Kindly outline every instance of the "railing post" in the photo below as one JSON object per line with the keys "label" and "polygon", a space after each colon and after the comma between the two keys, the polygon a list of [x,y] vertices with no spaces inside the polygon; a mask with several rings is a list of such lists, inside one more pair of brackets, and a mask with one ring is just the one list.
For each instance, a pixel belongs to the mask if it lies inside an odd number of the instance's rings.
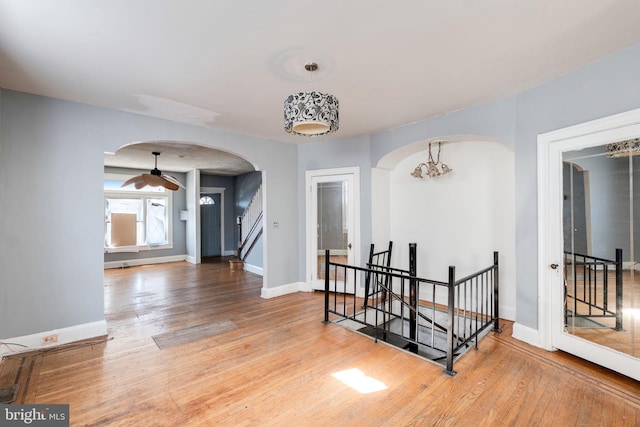
{"label": "railing post", "polygon": [[[387,289],[390,289],[391,285],[391,278],[389,275],[385,275],[385,288],[382,293],[382,306],[387,300]],[[392,241],[389,241],[388,250],[386,257],[386,267],[390,267],[392,251],[393,243]],[[390,269],[385,272],[390,272]]]}
{"label": "railing post", "polygon": [[[368,302],[370,290],[371,272],[367,271],[365,275],[365,286],[364,305],[365,311],[368,306]],[[369,259],[367,267],[368,270],[371,270],[372,268],[374,252],[374,247],[375,249],[374,243],[371,243],[370,248]],[[365,319],[366,317],[366,310],[365,312]]]}
{"label": "railing post", "polygon": [[615,330],[620,331],[623,327],[622,323],[623,323],[622,311],[623,309],[623,287],[622,268],[623,264],[622,255],[622,249],[617,248],[616,251],[616,315]]}
{"label": "railing post", "polygon": [[410,338],[413,340],[417,340],[417,315],[418,307],[417,284],[416,276],[417,276],[416,243],[409,243],[409,273],[411,277],[409,281],[409,302],[411,307],[409,324],[410,328]]}
{"label": "railing post", "polygon": [[493,272],[494,278],[493,300],[494,308],[494,317],[495,315],[493,332],[500,333],[502,332],[499,326],[499,255],[498,251],[494,251],[494,268]]}
{"label": "railing post", "polygon": [[329,266],[330,252],[327,248],[325,251],[325,284],[324,307],[324,318],[323,323],[329,323],[329,283],[330,285],[329,274],[330,269]]}
{"label": "railing post", "polygon": [[237,219],[238,231],[238,244],[237,255],[238,259],[242,260],[241,254],[243,238],[242,237],[242,221],[243,217],[238,215]]}
{"label": "railing post", "polygon": [[448,301],[447,324],[447,336],[446,359],[446,368],[444,371],[445,374],[452,376],[456,375],[456,373],[453,369],[454,347],[454,315],[455,293],[455,266],[449,266],[448,293]]}

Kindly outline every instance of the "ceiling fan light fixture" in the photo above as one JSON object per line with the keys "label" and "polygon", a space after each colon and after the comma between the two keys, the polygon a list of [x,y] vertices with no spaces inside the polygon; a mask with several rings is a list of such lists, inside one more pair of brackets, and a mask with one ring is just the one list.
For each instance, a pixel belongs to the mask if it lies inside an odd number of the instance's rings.
{"label": "ceiling fan light fixture", "polygon": [[[288,96],[284,103],[284,128],[287,132],[304,136],[319,136],[334,132],[339,129],[339,117],[338,113],[339,103],[337,98],[332,95],[316,91],[310,91],[306,92],[299,92]],[[318,69],[318,65],[312,62],[304,65],[307,71],[312,72]]]}
{"label": "ceiling fan light fixture", "polygon": [[176,191],[180,188],[184,188],[184,186],[173,176],[163,174],[157,167],[157,159],[161,152],[151,152],[155,157],[155,167],[147,174],[145,173],[134,177],[124,182],[121,187],[125,187],[129,185],[133,184],[135,188],[139,190],[147,186],[157,187],[160,186],[172,191]]}

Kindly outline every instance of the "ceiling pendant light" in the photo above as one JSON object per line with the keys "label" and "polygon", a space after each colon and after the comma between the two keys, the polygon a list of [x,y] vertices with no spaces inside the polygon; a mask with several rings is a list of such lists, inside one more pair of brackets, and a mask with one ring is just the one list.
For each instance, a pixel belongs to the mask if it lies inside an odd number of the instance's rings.
{"label": "ceiling pendant light", "polygon": [[121,187],[125,187],[133,183],[136,189],[141,189],[146,186],[150,186],[154,187],[161,186],[170,190],[175,191],[184,187],[175,177],[163,174],[162,171],[157,169],[157,159],[161,152],[151,152],[155,157],[155,166],[153,170],[151,170],[149,174],[142,174],[132,178],[123,183]]}
{"label": "ceiling pendant light", "polygon": [[[432,143],[430,142],[428,146],[428,159],[427,163],[421,163],[409,174],[416,178],[423,179],[423,172],[422,168],[425,167],[426,169],[426,175],[431,178],[432,178],[448,174],[453,171],[447,165],[440,161],[440,157],[441,147],[442,141],[438,141],[438,151],[436,160],[433,159],[432,150]],[[438,165],[440,165],[441,170],[438,169]]]}
{"label": "ceiling pendant light", "polygon": [[[284,101],[284,128],[287,132],[304,136],[319,136],[334,132],[338,129],[339,125],[338,108],[338,100],[335,96],[315,91],[299,92],[291,95]],[[316,62],[305,63],[305,69],[311,73],[319,68]]]}
{"label": "ceiling pendant light", "polygon": [[626,140],[608,144],[606,147],[607,157],[613,158],[635,156],[640,154],[640,138],[634,138],[632,139]]}

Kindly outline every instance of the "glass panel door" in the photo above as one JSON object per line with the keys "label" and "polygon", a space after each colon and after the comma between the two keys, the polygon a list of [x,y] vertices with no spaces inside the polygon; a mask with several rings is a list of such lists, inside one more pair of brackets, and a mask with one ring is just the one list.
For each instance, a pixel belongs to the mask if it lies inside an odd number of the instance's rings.
{"label": "glass panel door", "polygon": [[[312,180],[313,223],[316,231],[313,237],[312,247],[314,251],[312,266],[312,288],[317,289],[324,289],[325,273],[325,251],[330,250],[330,261],[343,264],[353,265],[353,221],[354,217],[353,200],[353,175],[316,176]],[[344,275],[344,270],[331,268],[329,280],[337,280],[338,289],[350,291],[350,281]]]}
{"label": "glass panel door", "polygon": [[634,357],[640,357],[640,264],[639,259],[640,231],[635,227],[640,218],[640,158],[634,157],[635,152],[628,150],[616,150],[617,144],[607,144],[599,146],[563,152],[563,205],[564,277],[565,294],[563,326],[565,333]]}

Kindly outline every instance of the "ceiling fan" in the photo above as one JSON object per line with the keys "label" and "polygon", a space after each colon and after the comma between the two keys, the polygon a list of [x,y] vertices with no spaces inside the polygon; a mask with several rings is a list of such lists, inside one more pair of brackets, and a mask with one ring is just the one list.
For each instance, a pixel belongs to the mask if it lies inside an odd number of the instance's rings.
{"label": "ceiling fan", "polygon": [[130,179],[123,183],[121,187],[125,187],[133,183],[136,189],[140,189],[148,185],[154,187],[161,186],[170,190],[175,191],[184,187],[175,177],[163,174],[162,171],[157,169],[157,159],[161,152],[151,152],[155,157],[155,168],[148,174],[145,173]]}

